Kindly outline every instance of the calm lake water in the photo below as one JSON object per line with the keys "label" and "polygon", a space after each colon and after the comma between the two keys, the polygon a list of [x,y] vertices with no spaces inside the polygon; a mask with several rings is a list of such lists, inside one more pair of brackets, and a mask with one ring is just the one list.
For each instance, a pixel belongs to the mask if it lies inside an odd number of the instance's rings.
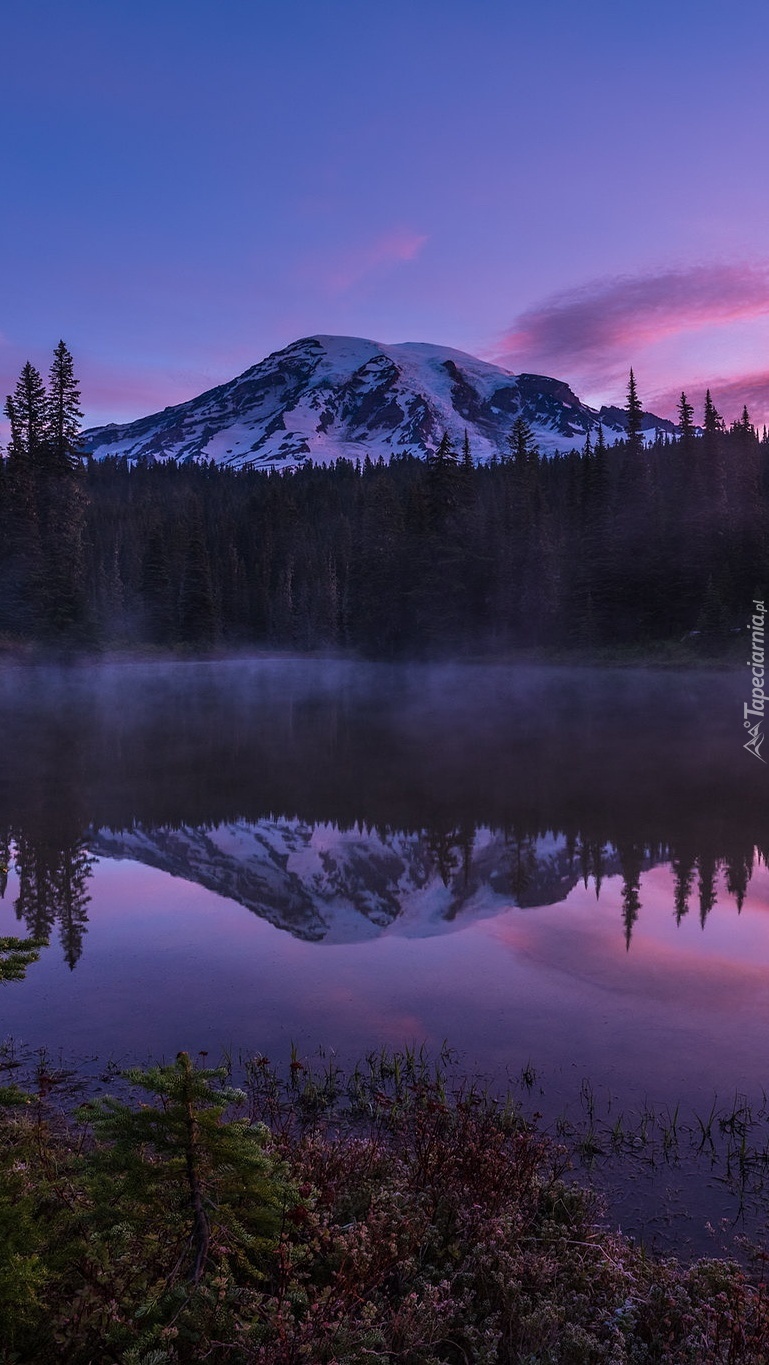
{"label": "calm lake water", "polygon": [[709,1106],[712,1097],[769,1086],[769,876],[764,859],[768,845],[769,775],[744,749],[741,712],[747,673],[466,666],[401,668],[304,659],[61,668],[7,667],[0,674],[0,835],[10,846],[0,934],[28,932],[50,940],[25,979],[0,990],[0,1034],[77,1054],[133,1060],[188,1051],[257,1050],[278,1061],[322,1047],[349,1061],[382,1044],[453,1044],[465,1069],[504,1081],[532,1063],[545,1110],[577,1095],[583,1078],[624,1107],[644,1100]]}

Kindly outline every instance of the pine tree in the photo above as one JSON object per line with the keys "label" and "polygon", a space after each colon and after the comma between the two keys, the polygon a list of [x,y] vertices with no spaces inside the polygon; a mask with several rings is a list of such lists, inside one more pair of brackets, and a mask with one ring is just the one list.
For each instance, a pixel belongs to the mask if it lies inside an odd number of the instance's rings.
{"label": "pine tree", "polygon": [[166,1257],[166,1289],[183,1271],[194,1286],[200,1283],[212,1262],[222,1268],[229,1258],[256,1283],[260,1275],[259,1265],[272,1250],[289,1191],[276,1162],[264,1153],[265,1130],[242,1120],[225,1121],[225,1111],[246,1099],[242,1092],[226,1086],[226,1069],[195,1067],[187,1053],[180,1051],[174,1064],[127,1071],[124,1078],[150,1095],[152,1101],[137,1108],[109,1097],[88,1108],[87,1115],[105,1149],[94,1155],[96,1206],[94,1231],[105,1231],[105,1221],[132,1223],[143,1232],[162,1217],[165,1223],[165,1246],[158,1248]]}
{"label": "pine tree", "polygon": [[679,402],[678,407],[679,428],[681,441],[685,448],[689,448],[694,437],[693,406],[687,401],[686,393],[682,391]]}
{"label": "pine tree", "polygon": [[626,844],[618,848],[623,881],[622,890],[622,914],[626,951],[630,948],[633,931],[641,909],[640,892],[641,865],[644,850],[636,844]]}
{"label": "pine tree", "polygon": [[3,615],[15,633],[64,637],[83,625],[84,615],[84,572],[83,537],[85,518],[85,494],[72,466],[80,413],[71,356],[62,342],[57,348],[51,370],[52,391],[48,395],[39,372],[28,362],[24,365],[13,395],[5,404],[11,427],[7,485],[13,514],[5,541],[5,563],[0,562],[5,587]]}
{"label": "pine tree", "polygon": [[700,905],[700,926],[704,929],[707,918],[716,902],[716,879],[718,870],[715,859],[711,856],[699,857],[697,861],[699,899]]}
{"label": "pine tree", "polygon": [[726,876],[726,887],[728,894],[734,897],[737,907],[738,913],[741,912],[753,870],[753,850],[749,849],[746,853],[741,851],[727,859]]}
{"label": "pine tree", "polygon": [[723,420],[713,404],[710,390],[706,390],[704,413],[704,429],[706,436],[714,438],[723,430]]}
{"label": "pine tree", "polygon": [[444,432],[436,452],[428,454],[427,465],[427,508],[429,525],[432,530],[438,531],[443,528],[447,516],[454,510],[457,500],[458,482],[457,478],[458,470],[457,457],[448,432]]}
{"label": "pine tree", "polygon": [[679,925],[689,910],[689,898],[692,888],[695,860],[692,854],[681,854],[674,855],[671,861],[671,866],[675,876],[674,909],[676,924]]}
{"label": "pine tree", "polygon": [[12,430],[3,482],[4,499],[0,545],[0,627],[15,636],[36,637],[43,626],[45,614],[44,532],[40,508],[39,471],[42,463],[45,428],[45,388],[38,372],[28,361],[22,369],[13,394],[6,399],[5,410]]}
{"label": "pine tree", "polygon": [[744,437],[748,438],[752,437],[757,439],[757,432],[751,422],[746,404],[743,408],[740,420],[738,426],[740,432]]}
{"label": "pine tree", "polygon": [[91,898],[87,888],[93,862],[82,840],[77,840],[60,851],[56,880],[57,903],[56,910],[64,958],[70,970],[74,969],[82,953],[84,935],[87,931],[88,915],[86,910]]}
{"label": "pine tree", "polygon": [[80,388],[75,376],[73,359],[63,340],[56,347],[50,371],[49,384],[46,406],[46,432],[51,461],[56,468],[65,469],[79,463],[79,445],[80,425],[83,414],[80,408]]}
{"label": "pine tree", "polygon": [[729,517],[726,464],[723,443],[724,423],[712,400],[709,388],[705,395],[702,447],[698,463],[701,467],[697,489],[698,507],[697,545],[695,549],[695,558],[707,574],[710,557],[708,547],[712,541],[714,527],[721,535]]}
{"label": "pine tree", "polygon": [[530,425],[521,413],[514,422],[509,438],[509,445],[513,462],[518,468],[522,468],[538,459],[538,452]]}
{"label": "pine tree", "polygon": [[476,487],[475,467],[472,455],[469,437],[467,429],[465,429],[463,441],[461,462],[459,468],[459,482],[465,514],[465,523],[475,499]]}
{"label": "pine tree", "polygon": [[4,411],[10,425],[10,439],[7,451],[8,458],[22,458],[26,454],[23,438],[20,418],[13,395],[8,395],[5,402]]}
{"label": "pine tree", "polygon": [[630,368],[626,407],[627,425],[627,440],[628,452],[631,458],[641,457],[644,449],[642,437],[642,406],[638,396],[633,369]]}
{"label": "pine tree", "polygon": [[47,479],[41,495],[45,564],[45,611],[48,633],[57,639],[78,637],[86,623],[84,541],[86,513],[86,495],[77,472],[68,467]]}
{"label": "pine tree", "polygon": [[15,452],[27,459],[31,465],[38,465],[43,462],[46,437],[46,418],[47,396],[41,375],[29,361],[23,367],[12,399],[7,400],[6,409],[12,424],[12,441]]}
{"label": "pine tree", "polygon": [[449,432],[445,430],[435,452],[428,453],[427,462],[428,469],[445,471],[456,466],[457,458]]}
{"label": "pine tree", "polygon": [[25,977],[27,968],[39,959],[39,950],[47,944],[43,941],[33,938],[23,938],[4,936],[0,938],[0,981],[16,981],[21,980]]}

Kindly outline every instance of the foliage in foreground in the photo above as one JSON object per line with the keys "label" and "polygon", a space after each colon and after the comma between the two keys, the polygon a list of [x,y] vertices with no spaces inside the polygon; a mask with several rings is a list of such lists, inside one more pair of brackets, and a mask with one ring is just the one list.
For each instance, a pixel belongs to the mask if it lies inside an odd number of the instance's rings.
{"label": "foliage in foreground", "polygon": [[12,981],[24,979],[27,968],[38,959],[40,949],[47,946],[46,941],[32,938],[21,938],[10,936],[0,936],[0,981]]}
{"label": "foliage in foreground", "polygon": [[346,1078],[333,1066],[317,1077],[295,1057],[285,1084],[259,1056],[247,1064],[247,1094],[228,1088],[226,1071],[195,1067],[183,1052],[175,1063],[125,1075],[149,1100],[104,1100],[85,1106],[74,1123],[55,1113],[46,1095],[9,1094],[16,1103],[0,1106],[0,1360],[6,1365],[57,1359],[77,1365],[116,1360],[132,1365],[176,1365],[196,1361],[288,1365],[518,1363],[522,1365],[643,1365],[647,1362],[764,1362],[769,1354],[769,1307],[763,1287],[731,1263],[707,1259],[689,1267],[649,1258],[619,1235],[598,1229],[594,1197],[564,1182],[564,1153],[526,1123],[512,1106],[495,1104],[471,1086],[447,1095],[443,1078],[415,1055],[378,1056]]}

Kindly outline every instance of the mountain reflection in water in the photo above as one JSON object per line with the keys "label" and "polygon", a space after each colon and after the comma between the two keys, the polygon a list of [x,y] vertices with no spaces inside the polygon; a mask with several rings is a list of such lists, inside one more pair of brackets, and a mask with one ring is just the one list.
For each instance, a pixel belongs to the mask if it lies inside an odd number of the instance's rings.
{"label": "mountain reflection in water", "polygon": [[16,917],[34,937],[50,939],[56,926],[70,967],[82,954],[93,856],[133,859],[226,895],[282,929],[309,941],[353,941],[391,930],[420,937],[508,908],[556,904],[582,880],[599,894],[606,876],[622,877],[620,932],[628,945],[643,907],[640,886],[643,870],[668,862],[674,875],[671,911],[677,921],[694,912],[704,926],[719,894],[740,909],[757,859],[766,853],[769,788],[762,768],[743,751],[739,712],[744,680],[730,673],[463,666],[402,668],[297,659],[58,668],[6,668],[0,676],[0,716],[5,742],[0,771],[0,837],[18,878]]}

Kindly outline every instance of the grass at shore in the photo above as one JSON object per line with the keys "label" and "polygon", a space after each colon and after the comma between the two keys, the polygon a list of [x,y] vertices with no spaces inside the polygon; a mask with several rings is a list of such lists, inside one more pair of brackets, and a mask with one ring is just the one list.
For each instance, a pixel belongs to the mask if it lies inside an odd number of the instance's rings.
{"label": "grass at shore", "polygon": [[376,1054],[347,1075],[332,1063],[314,1069],[294,1055],[284,1078],[261,1056],[247,1058],[243,1090],[233,1090],[227,1068],[207,1068],[181,1053],[173,1064],[113,1076],[118,1097],[90,1100],[68,1115],[54,1099],[62,1078],[42,1059],[32,1083],[5,1086],[0,1095],[0,1360],[8,1365],[47,1361],[174,1365],[203,1361],[233,1365],[467,1365],[566,1365],[722,1362],[756,1365],[769,1359],[769,1300],[760,1274],[714,1258],[689,1264],[651,1257],[621,1235],[601,1228],[597,1198],[569,1181],[569,1152],[526,1120],[515,1102],[497,1102],[471,1083],[453,1085],[419,1053]]}

